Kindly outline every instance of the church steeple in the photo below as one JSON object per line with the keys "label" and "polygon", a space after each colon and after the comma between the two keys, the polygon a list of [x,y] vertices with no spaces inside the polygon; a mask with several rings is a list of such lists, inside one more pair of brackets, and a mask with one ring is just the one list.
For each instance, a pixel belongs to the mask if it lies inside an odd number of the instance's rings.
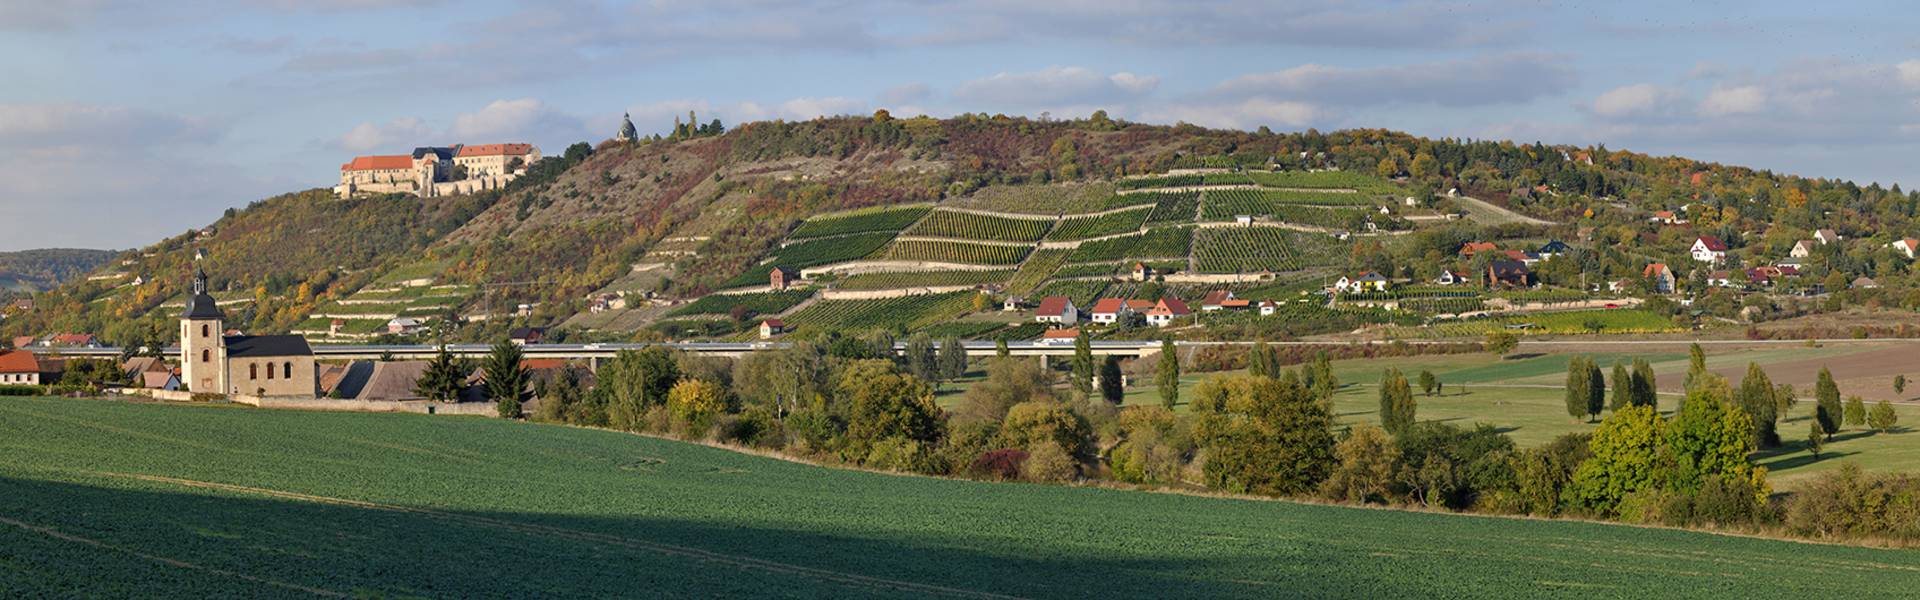
{"label": "church steeple", "polygon": [[637,131],[630,119],[630,114],[623,112],[623,122],[615,138],[618,141],[634,141],[637,137]]}
{"label": "church steeple", "polygon": [[196,267],[195,274],[192,283],[192,288],[195,296],[206,294],[206,276],[203,269]]}

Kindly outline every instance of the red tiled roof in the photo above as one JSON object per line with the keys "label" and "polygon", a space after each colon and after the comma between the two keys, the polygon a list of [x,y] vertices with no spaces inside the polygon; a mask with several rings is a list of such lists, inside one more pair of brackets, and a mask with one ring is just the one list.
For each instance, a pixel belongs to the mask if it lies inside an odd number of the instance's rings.
{"label": "red tiled roof", "polygon": [[35,336],[29,335],[14,337],[11,342],[13,347],[18,348],[23,348],[31,345],[36,342]]}
{"label": "red tiled roof", "polygon": [[1235,298],[1225,300],[1219,305],[1226,308],[1244,308],[1249,306],[1250,304],[1249,300]]}
{"label": "red tiled roof", "polygon": [[1177,316],[1190,314],[1190,310],[1184,302],[1175,298],[1164,298],[1148,313],[1151,315],[1168,315]]}
{"label": "red tiled roof", "polygon": [[779,319],[768,319],[763,322],[763,325],[770,326],[776,328],[784,328],[785,326],[784,322]]}
{"label": "red tiled roof", "polygon": [[1036,310],[1036,314],[1040,316],[1058,316],[1063,315],[1066,307],[1069,302],[1068,298],[1061,296],[1050,296],[1043,299]]}
{"label": "red tiled roof", "polygon": [[1707,248],[1711,251],[1724,251],[1728,248],[1723,241],[1714,236],[1700,236],[1697,242],[1704,242]]}
{"label": "red tiled roof", "polygon": [[1643,277],[1650,276],[1667,271],[1670,269],[1663,263],[1649,263],[1643,270]]}
{"label": "red tiled roof", "polygon": [[1130,309],[1141,311],[1149,310],[1155,306],[1155,302],[1142,299],[1130,299],[1125,301],[1125,305]]}
{"label": "red tiled roof", "polygon": [[1096,314],[1115,314],[1119,312],[1127,306],[1126,301],[1120,298],[1104,298],[1097,301],[1091,309],[1091,313]]}
{"label": "red tiled roof", "polygon": [[455,156],[460,157],[495,156],[523,156],[529,154],[532,149],[532,145],[523,143],[507,143],[505,144],[488,144],[463,146]]}
{"label": "red tiled roof", "polygon": [[1067,328],[1065,329],[1053,329],[1046,331],[1043,335],[1043,339],[1076,339],[1079,335],[1079,329],[1075,328]]}
{"label": "red tiled roof", "polygon": [[378,155],[374,156],[357,156],[350,162],[342,165],[341,170],[346,171],[379,170],[412,169],[413,165],[412,157],[408,155]]}
{"label": "red tiled roof", "polygon": [[92,334],[56,334],[49,339],[53,345],[77,346],[87,345],[93,343],[95,338]]}
{"label": "red tiled roof", "polygon": [[1460,250],[1458,254],[1467,255],[1472,255],[1478,252],[1497,250],[1497,245],[1492,242],[1466,242]]}
{"label": "red tiled roof", "polygon": [[38,373],[40,369],[37,360],[32,352],[20,350],[0,352],[0,373]]}
{"label": "red tiled roof", "polygon": [[1204,295],[1201,302],[1202,306],[1219,306],[1224,304],[1230,297],[1230,292],[1226,290],[1213,290]]}

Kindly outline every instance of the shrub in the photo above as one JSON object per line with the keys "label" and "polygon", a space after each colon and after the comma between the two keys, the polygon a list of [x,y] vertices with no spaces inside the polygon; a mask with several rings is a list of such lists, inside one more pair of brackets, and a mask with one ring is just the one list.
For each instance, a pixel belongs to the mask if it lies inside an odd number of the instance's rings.
{"label": "shrub", "polygon": [[720,384],[700,379],[684,379],[674,385],[668,393],[667,404],[676,426],[682,427],[685,434],[691,437],[704,436],[711,427],[716,417],[726,410],[726,393]]}
{"label": "shrub", "polygon": [[1000,430],[1002,445],[1009,447],[1034,448],[1045,442],[1051,442],[1061,449],[1075,456],[1087,455],[1091,432],[1086,420],[1068,409],[1065,404],[1049,401],[1034,401],[1021,403],[1010,408]]}
{"label": "shrub", "polygon": [[1030,448],[1029,456],[1020,469],[1021,476],[1031,481],[1042,482],[1069,482],[1078,476],[1078,464],[1065,448],[1049,439],[1037,443]]}
{"label": "shrub", "polygon": [[873,443],[863,462],[868,467],[897,471],[930,474],[936,474],[944,471],[935,455],[920,442],[902,437],[891,437]]}
{"label": "shrub", "polygon": [[719,420],[717,428],[720,441],[760,447],[769,447],[782,438],[783,432],[780,424],[766,408],[757,406],[748,408],[737,415],[725,415]]}
{"label": "shrub", "polygon": [[969,467],[969,472],[978,476],[1002,480],[1017,479],[1021,474],[1023,465],[1030,458],[1027,451],[1016,449],[1000,449],[986,452],[977,456]]}
{"label": "shrub", "polygon": [[1850,461],[1836,471],[1822,474],[1789,499],[1785,507],[1785,522],[1788,528],[1798,534],[1826,538],[1881,536],[1902,540],[1920,540],[1920,480],[1909,474],[1883,475],[1866,475]]}
{"label": "shrub", "polygon": [[33,385],[0,385],[0,396],[35,396],[44,395],[45,391],[41,386]]}

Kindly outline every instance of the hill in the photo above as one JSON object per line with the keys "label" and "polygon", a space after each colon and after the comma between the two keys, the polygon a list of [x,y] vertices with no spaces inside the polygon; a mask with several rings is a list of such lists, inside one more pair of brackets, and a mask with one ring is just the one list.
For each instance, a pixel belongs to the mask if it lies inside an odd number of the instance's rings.
{"label": "hill", "polygon": [[[838,329],[916,329],[967,336],[1031,337],[1020,316],[984,310],[1005,296],[1065,295],[1084,305],[1108,296],[1184,297],[1227,288],[1251,300],[1291,301],[1347,272],[1380,271],[1414,288],[1352,306],[1288,306],[1285,320],[1229,320],[1182,335],[1304,336],[1366,328],[1381,337],[1475,336],[1494,320],[1441,330],[1404,328],[1507,307],[1647,295],[1640,276],[1650,263],[1670,264],[1696,306],[1654,302],[1647,314],[1600,320],[1600,332],[1659,332],[1721,322],[1787,318],[1839,307],[1795,298],[1870,277],[1845,303],[1911,307],[1920,302],[1909,261],[1889,243],[1919,233],[1920,194],[1605,148],[1426,138],[1380,130],[1250,132],[1119,122],[1103,116],[1061,121],[992,116],[894,118],[884,112],[871,116],[760,123],[632,143],[577,144],[502,190],[445,198],[386,197],[340,201],[313,190],[264,200],[212,223],[210,236],[186,235],[146,248],[126,270],[149,276],[143,288],[74,281],[46,294],[37,313],[0,324],[0,334],[96,331],[115,343],[162,335],[198,249],[219,293],[250,332],[297,331],[327,342],[381,339],[392,317],[457,318],[456,339],[495,339],[514,326],[551,326],[561,340],[642,340],[689,337],[745,338],[761,316],[791,317],[803,337]],[[1569,241],[1568,258],[1537,267],[1532,294],[1451,293],[1420,285],[1447,271],[1481,275],[1485,262],[1455,256],[1463,242],[1479,240],[1522,253]],[[1822,228],[1846,240],[1799,258],[1791,276],[1712,278],[1714,270],[1783,264],[1795,245]],[[799,270],[810,293],[789,302],[754,295],[775,267]],[[1687,249],[1703,234],[1729,246],[1725,263],[1694,266]],[[1589,314],[1547,320],[1554,332],[1584,330]],[[1152,282],[1128,281],[1134,261],[1153,269]]]}
{"label": "hill", "polygon": [[0,435],[19,448],[0,469],[0,587],[25,595],[251,597],[334,596],[587,596],[926,597],[1526,597],[1745,598],[1762,589],[1777,595],[1831,594],[1863,598],[1902,596],[1920,561],[1914,552],[1831,546],[1577,522],[1506,519],[1057,486],[973,482],[836,470],[615,432],[456,417],[292,412],[14,397],[0,402]]}
{"label": "hill", "polygon": [[50,289],[70,279],[92,272],[111,261],[120,252],[111,250],[71,249],[56,248],[0,252],[0,293],[13,292],[32,292]]}

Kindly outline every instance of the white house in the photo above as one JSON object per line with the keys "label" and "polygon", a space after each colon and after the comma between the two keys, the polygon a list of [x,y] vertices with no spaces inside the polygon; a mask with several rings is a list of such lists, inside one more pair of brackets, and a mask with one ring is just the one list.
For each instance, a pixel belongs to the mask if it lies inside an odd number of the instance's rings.
{"label": "white house", "polygon": [[1694,260],[1701,262],[1716,263],[1724,260],[1726,255],[1727,247],[1725,243],[1716,237],[1712,236],[1699,236],[1690,252]]}
{"label": "white house", "polygon": [[1888,244],[1888,246],[1907,258],[1912,259],[1916,257],[1916,251],[1920,249],[1920,241],[1913,238],[1905,238]]}
{"label": "white house", "polygon": [[1820,229],[1815,232],[1814,236],[1822,245],[1833,244],[1842,238],[1832,229]]}
{"label": "white house", "polygon": [[1387,291],[1390,282],[1378,272],[1368,271],[1352,276],[1344,276],[1335,282],[1336,289],[1343,292],[1356,293],[1375,291],[1382,292]]}
{"label": "white house", "polygon": [[1810,256],[1817,242],[1813,240],[1800,240],[1795,242],[1794,247],[1789,251],[1789,256],[1793,258],[1805,258]]}
{"label": "white house", "polygon": [[1050,296],[1043,299],[1035,311],[1035,321],[1040,323],[1069,324],[1077,322],[1079,315],[1077,309],[1068,298],[1061,296]]}
{"label": "white house", "polygon": [[1450,270],[1446,270],[1434,280],[1435,284],[1444,286],[1461,285],[1465,285],[1471,283],[1470,278],[1463,272],[1459,272]]}

